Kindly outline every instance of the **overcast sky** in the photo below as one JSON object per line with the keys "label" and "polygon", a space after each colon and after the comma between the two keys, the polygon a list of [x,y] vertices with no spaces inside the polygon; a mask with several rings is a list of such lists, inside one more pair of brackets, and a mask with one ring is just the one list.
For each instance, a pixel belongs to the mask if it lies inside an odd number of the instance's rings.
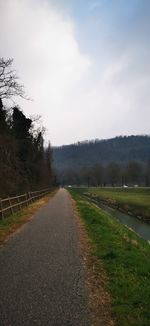
{"label": "overcast sky", "polygon": [[102,138],[109,138],[119,135],[142,134],[150,134],[150,8],[150,0],[18,0],[0,0],[0,56],[6,58],[10,57],[14,58],[14,67],[18,72],[21,81],[25,86],[26,92],[34,101],[17,100],[23,110],[27,116],[41,114],[43,123],[46,128],[46,138],[51,140],[52,145],[67,144],[87,139]]}

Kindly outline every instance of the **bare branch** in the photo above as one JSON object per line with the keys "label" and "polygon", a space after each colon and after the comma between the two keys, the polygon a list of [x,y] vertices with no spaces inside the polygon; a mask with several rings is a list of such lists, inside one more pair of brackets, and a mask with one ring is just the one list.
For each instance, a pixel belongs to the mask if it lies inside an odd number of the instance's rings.
{"label": "bare branch", "polygon": [[5,60],[4,58],[0,58],[0,98],[3,99],[10,99],[13,97],[18,96],[27,100],[29,100],[29,99],[26,95],[24,90],[24,86],[18,82],[19,78],[16,73],[16,71],[12,69],[12,67],[13,59],[10,58]]}

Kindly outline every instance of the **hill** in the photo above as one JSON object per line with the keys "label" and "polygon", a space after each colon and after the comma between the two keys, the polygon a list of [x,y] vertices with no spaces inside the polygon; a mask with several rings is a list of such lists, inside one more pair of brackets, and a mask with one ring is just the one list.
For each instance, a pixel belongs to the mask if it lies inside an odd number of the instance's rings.
{"label": "hill", "polygon": [[105,166],[112,162],[118,163],[119,165],[124,166],[131,161],[135,161],[141,163],[147,163],[150,159],[150,136],[146,135],[147,136],[123,136],[112,138],[113,139],[98,140],[79,142],[75,144],[60,146],[62,147],[53,147],[53,165],[57,171],[61,172],[67,169],[71,169],[76,170],[84,168],[89,168],[96,164],[101,164]]}

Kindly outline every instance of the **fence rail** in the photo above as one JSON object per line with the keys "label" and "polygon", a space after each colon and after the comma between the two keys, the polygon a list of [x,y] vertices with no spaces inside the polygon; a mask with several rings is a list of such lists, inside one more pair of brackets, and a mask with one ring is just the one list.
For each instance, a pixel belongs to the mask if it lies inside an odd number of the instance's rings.
{"label": "fence rail", "polygon": [[41,190],[29,192],[22,194],[18,196],[9,197],[2,199],[0,197],[0,219],[3,219],[9,215],[11,215],[20,210],[24,207],[27,206],[32,203],[36,200],[42,197],[47,194],[51,191],[51,188],[47,188]]}

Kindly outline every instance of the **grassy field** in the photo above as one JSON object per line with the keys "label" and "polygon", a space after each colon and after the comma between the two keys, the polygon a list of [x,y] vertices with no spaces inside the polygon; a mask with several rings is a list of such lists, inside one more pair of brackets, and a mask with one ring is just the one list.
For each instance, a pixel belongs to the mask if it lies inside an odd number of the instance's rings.
{"label": "grassy field", "polygon": [[103,265],[108,277],[108,282],[106,285],[106,290],[111,294],[112,300],[112,313],[117,326],[148,326],[150,323],[150,245],[118,222],[110,217],[109,214],[98,208],[93,204],[89,203],[81,194],[81,190],[69,189],[70,192],[76,202],[79,213],[84,222],[89,237],[92,241],[93,245],[93,253],[97,258],[98,261],[103,263]]}
{"label": "grassy field", "polygon": [[80,193],[84,193],[88,194],[94,198],[105,200],[107,201],[108,205],[115,205],[116,207],[121,209],[126,212],[131,211],[134,215],[141,216],[146,220],[150,220],[150,188],[97,188],[80,188]]}

